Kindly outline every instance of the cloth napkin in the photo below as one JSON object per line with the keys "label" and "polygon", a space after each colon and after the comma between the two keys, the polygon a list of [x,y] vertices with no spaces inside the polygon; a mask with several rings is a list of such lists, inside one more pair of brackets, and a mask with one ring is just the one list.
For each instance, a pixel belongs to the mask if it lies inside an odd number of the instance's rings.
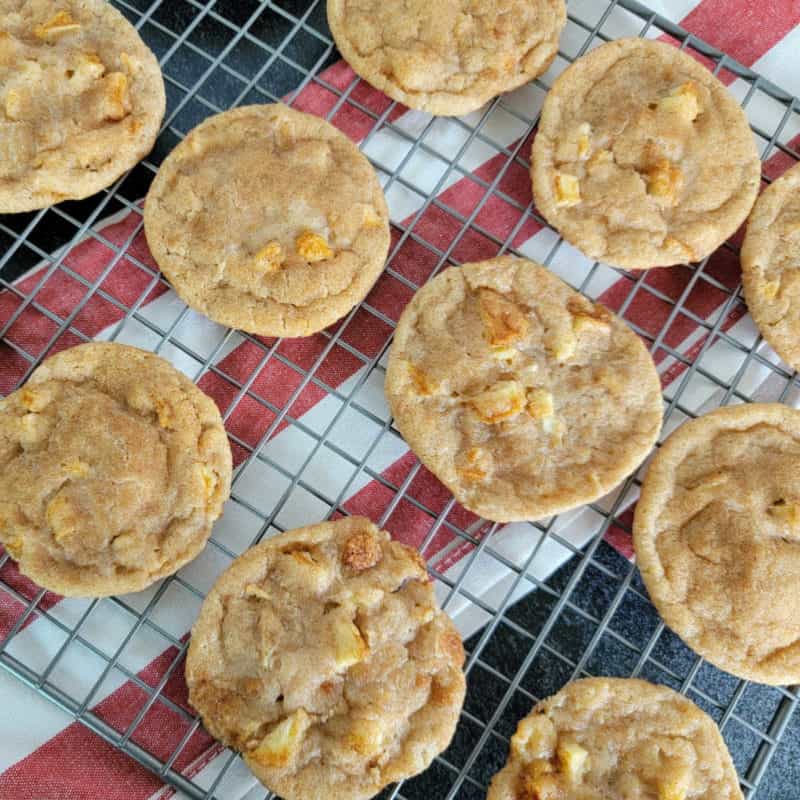
{"label": "cloth napkin", "polygon": [[[109,657],[121,650],[118,668],[104,674],[106,659],[75,643],[68,646],[48,677],[53,686],[82,702],[113,729],[123,731],[145,711],[130,740],[163,761],[181,741],[186,742],[173,767],[203,787],[210,787],[232,756],[175,712],[174,707],[188,707],[179,654],[202,600],[186,586],[205,592],[231,560],[225,551],[241,553],[260,532],[261,521],[246,505],[268,515],[280,504],[275,523],[281,530],[318,521],[331,509],[301,484],[340,502],[347,511],[380,519],[396,538],[425,549],[441,599],[466,637],[491,619],[470,597],[495,610],[532,590],[496,554],[543,581],[600,531],[604,518],[599,510],[620,509],[606,539],[628,558],[633,554],[628,531],[636,490],[560,516],[542,543],[544,524],[516,523],[495,530],[457,505],[391,430],[382,387],[383,369],[369,370],[350,348],[375,359],[392,332],[385,319],[396,320],[412,292],[402,278],[419,285],[430,276],[438,257],[411,236],[405,239],[390,265],[397,276],[383,274],[360,311],[341,329],[341,340],[329,350],[329,334],[279,342],[275,356],[262,366],[263,347],[186,309],[173,292],[137,265],[155,266],[145,243],[138,211],[128,210],[93,226],[99,236],[88,236],[65,253],[64,265],[91,282],[103,275],[102,290],[172,337],[159,351],[218,401],[230,432],[249,447],[257,446],[276,417],[248,396],[233,405],[237,390],[216,371],[198,374],[202,364],[171,342],[178,342],[242,384],[254,376],[250,390],[279,409],[291,401],[291,423],[281,421],[255,460],[236,444],[234,496],[214,531],[212,544],[168,586],[97,603],[45,594],[36,607],[70,628],[81,622],[80,637]],[[388,118],[394,126],[449,159],[460,152],[458,172],[428,150],[418,149],[402,166],[403,183],[388,180],[387,196],[393,221],[412,228],[416,236],[463,262],[497,255],[497,246],[481,230],[503,240],[513,231],[513,247],[533,259],[546,260],[557,240],[556,234],[496,195],[484,200],[485,189],[470,176],[497,183],[503,194],[526,208],[531,199],[528,171],[497,148],[515,149],[527,131],[525,123],[542,105],[544,90],[532,83],[506,96],[481,128],[488,141],[476,139],[463,148],[469,132],[455,121],[391,106]],[[739,281],[738,256],[723,248],[711,258],[700,279],[684,267],[649,271],[642,285],[601,264],[584,290],[652,337],[664,331],[655,356],[670,411],[664,437],[691,413],[701,413],[729,400],[713,379],[728,383],[738,375],[737,391],[762,401],[781,397],[787,381],[731,344],[734,339],[749,348],[758,342],[757,332],[742,303],[728,297]],[[175,790],[6,672],[0,670],[0,800],[141,800],[174,796]],[[29,366],[15,348],[37,355],[77,344],[81,338],[68,332],[51,343],[56,327],[48,317],[19,297],[36,291],[36,303],[63,319],[77,310],[72,326],[86,337],[155,348],[161,339],[147,326],[61,270],[42,264],[0,294],[0,327],[17,314],[0,345],[0,394],[14,390]],[[793,0],[661,0],[650,7],[796,95],[800,93],[800,2]],[[19,621],[26,605],[0,591],[0,640],[19,626],[6,651],[36,671],[47,667],[68,636],[40,612]],[[330,120],[358,143],[386,177],[407,155],[411,143],[387,127],[370,134],[374,120],[346,102]],[[215,791],[218,797],[254,800],[265,793],[237,758]],[[577,288],[593,264],[568,244],[559,246],[549,267]],[[335,107],[338,96],[312,81],[293,99],[296,108],[325,116]],[[746,111],[764,132],[776,129],[784,108],[757,92]],[[642,20],[617,7],[604,23],[603,33],[614,38],[640,33]],[[350,97],[380,115],[391,105],[384,96],[360,81]],[[0,579],[25,598],[39,592],[8,560],[0,572]],[[594,0],[569,0],[569,14],[592,25],[607,6]],[[323,72],[324,82],[345,92],[356,77],[341,61]],[[395,492],[382,482],[407,487],[406,494],[444,519],[430,539],[431,516],[406,498],[393,506]],[[574,55],[585,42],[587,31],[570,22],[561,49]],[[791,164],[791,157],[768,151],[764,173],[775,178]],[[780,140],[798,150],[800,117],[788,121]],[[749,85],[724,70],[720,75],[737,97],[744,98]],[[173,707],[158,702],[147,708],[145,686],[160,688]],[[459,240],[460,222],[448,209],[467,217],[480,207],[473,227]],[[566,64],[560,57],[542,80],[549,85]],[[781,363],[764,343],[756,345],[764,362]],[[453,535],[448,522],[472,533],[473,543]],[[327,432],[332,447],[318,447],[312,434]],[[136,627],[136,614],[146,611],[153,624]],[[719,323],[714,338],[696,319]],[[289,478],[313,454],[296,486]],[[291,364],[309,372],[321,360],[310,383]],[[472,127],[482,118],[482,110],[463,118]],[[672,311],[679,297],[692,316]],[[366,462],[359,471],[341,453]],[[527,160],[531,142],[523,141],[519,154]],[[686,363],[697,359],[701,367],[689,374]],[[798,405],[795,388],[782,400]],[[124,250],[120,259],[104,242]],[[489,534],[489,547],[474,549]],[[424,203],[433,192],[438,204]]]}

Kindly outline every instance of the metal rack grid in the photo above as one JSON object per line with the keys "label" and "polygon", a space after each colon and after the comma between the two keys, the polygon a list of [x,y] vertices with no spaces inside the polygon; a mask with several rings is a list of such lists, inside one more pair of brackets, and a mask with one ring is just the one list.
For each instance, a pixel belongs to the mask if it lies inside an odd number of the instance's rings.
{"label": "metal rack grid", "polygon": [[[629,531],[628,502],[639,481],[634,475],[609,503],[591,504],[599,524],[586,545],[576,545],[554,519],[536,525],[539,536],[531,552],[517,560],[497,546],[498,526],[463,519],[452,498],[433,500],[414,491],[422,467],[415,461],[399,477],[374,468],[370,458],[393,431],[392,421],[365,401],[364,388],[380,378],[395,321],[376,291],[341,323],[318,337],[302,357],[284,343],[225,331],[210,349],[200,352],[184,336],[193,318],[184,306],[165,324],[147,313],[148,304],[169,286],[136,247],[142,228],[140,201],[161,160],[179,138],[207,115],[244,102],[286,101],[300,106],[310,87],[325,98],[327,119],[351,115],[361,127],[363,149],[382,132],[398,143],[400,156],[393,161],[371,157],[389,192],[394,188],[418,199],[413,214],[392,223],[395,232],[384,279],[408,296],[419,284],[402,266],[407,253],[430,274],[464,260],[471,250],[519,253],[518,242],[527,225],[545,226],[530,202],[507,187],[509,175],[528,168],[529,139],[538,117],[501,97],[479,114],[451,122],[462,134],[456,151],[443,154],[430,136],[438,121],[425,117],[411,130],[399,122],[397,105],[379,101],[352,75],[342,84],[326,69],[337,61],[321,0],[226,2],[222,0],[120,0],[116,2],[160,58],[168,91],[168,112],[159,142],[150,157],[97,197],[29,214],[0,218],[0,289],[11,306],[0,328],[0,347],[14,379],[4,392],[18,386],[53,348],[87,340],[88,312],[96,302],[112,310],[114,321],[104,338],[123,338],[132,325],[149,335],[152,349],[193,364],[193,375],[227,387],[226,422],[245,405],[266,420],[255,439],[229,424],[231,442],[240,460],[227,513],[248,521],[238,542],[223,541],[215,532],[205,553],[225,563],[266,534],[281,530],[298,492],[329,515],[348,512],[347,495],[362,477],[371,480],[383,494],[376,522],[388,526],[403,507],[428,521],[420,549],[425,556],[443,533],[467,549],[456,574],[430,559],[430,571],[444,589],[444,607],[461,602],[482,612],[485,622],[467,642],[468,700],[453,744],[424,775],[385,791],[386,797],[482,797],[492,773],[502,765],[510,732],[535,701],[575,676],[595,673],[641,675],[677,687],[715,716],[734,755],[745,796],[762,800],[789,798],[793,792],[768,770],[800,698],[797,688],[764,688],[725,676],[686,650],[656,617],[633,564],[604,543],[609,532]],[[64,615],[50,596],[20,579],[6,555],[0,555],[0,594],[16,616],[0,642],[0,665],[191,798],[226,798],[226,781],[240,760],[231,752],[208,786],[195,781],[197,759],[186,760],[202,735],[199,721],[170,685],[181,669],[187,638],[161,611],[163,598],[176,591],[198,604],[209,587],[185,568],[139,600],[124,597],[88,602],[76,614]],[[756,335],[740,335],[730,323],[744,314],[738,278],[723,268],[737,247],[727,243],[721,258],[683,269],[679,290],[659,282],[660,271],[615,274],[624,291],[615,308],[678,375],[665,397],[665,424],[697,415],[688,399],[697,380],[711,386],[711,406],[762,397],[749,381],[753,370],[768,371],[771,397],[790,402],[800,386],[796,376],[770,356]],[[735,76],[743,107],[772,122],[754,125],[769,179],[776,161],[800,160],[792,132],[800,131],[800,102],[633,0],[593,3],[574,0],[559,66],[629,29],[642,36],[668,35],[708,59],[716,74]],[[139,691],[131,717],[121,722],[104,715],[95,701],[112,675]],[[33,620],[53,631],[61,643],[37,663],[14,656],[14,640]],[[70,691],[59,677],[76,648],[97,660],[97,678],[83,694]],[[252,464],[267,466],[281,487],[266,507],[257,505],[238,486]],[[487,599],[470,588],[470,577],[486,557],[503,566],[511,576],[499,597]],[[166,652],[154,677],[126,665],[126,651],[142,636],[157,637]],[[337,494],[320,491],[314,479],[315,456],[322,451],[337,458],[349,474]],[[309,451],[300,459],[275,459],[264,446],[289,425],[309,439]],[[167,750],[151,750],[140,732],[156,714],[167,714],[180,733]],[[312,390],[339,403],[335,414],[319,429],[302,417],[302,394]],[[104,249],[106,261],[89,277],[71,263],[70,252],[83,241]],[[572,556],[565,565],[549,576],[534,575],[535,558],[553,541]],[[353,414],[374,433],[357,453],[336,432]],[[407,168],[420,153],[442,167],[434,185],[420,186]],[[454,179],[468,182],[479,198],[466,211],[455,208],[445,191]],[[325,371],[334,353],[343,354],[358,366],[354,380],[341,385]],[[47,289],[55,278],[68,281],[77,298],[68,309],[54,310]],[[261,382],[269,369],[291,379],[281,403],[266,398]],[[135,296],[120,296],[111,279],[123,263],[139,275]],[[93,622],[110,614],[120,621],[110,647],[91,636]],[[721,377],[708,357],[720,344],[739,357],[733,372]],[[501,233],[484,223],[483,212],[489,203],[500,203],[510,220]],[[485,174],[468,166],[467,154],[477,145],[490,154],[495,168]],[[521,131],[511,142],[498,141],[493,123],[502,113]],[[114,213],[134,222],[116,242],[103,221]],[[229,369],[224,357],[233,347],[248,348],[247,369]],[[568,248],[554,235],[540,261],[553,266]],[[657,312],[657,328],[633,312],[643,296]],[[594,263],[577,288],[588,293],[605,267]],[[675,339],[675,331],[690,323],[698,333],[690,347]],[[701,294],[717,298],[712,315],[699,311],[694,301]],[[15,278],[41,261],[44,265],[24,284]],[[446,236],[426,224],[430,213],[447,227]],[[25,335],[31,320],[46,332],[37,338]],[[384,331],[377,341],[363,335],[364,327]],[[543,93],[550,81],[549,74],[533,83]]]}

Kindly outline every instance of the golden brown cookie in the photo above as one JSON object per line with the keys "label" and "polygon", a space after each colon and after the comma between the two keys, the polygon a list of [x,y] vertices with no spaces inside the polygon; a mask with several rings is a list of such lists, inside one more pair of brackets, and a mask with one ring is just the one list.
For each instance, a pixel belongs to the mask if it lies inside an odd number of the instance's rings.
{"label": "golden brown cookie", "polygon": [[625,268],[641,269],[702,260],[724,242],[744,222],[757,196],[761,164],[747,118],[733,96],[702,64],[671,45],[645,39],[624,39],[605,44],[579,59],[559,76],[546,98],[533,148],[532,183],[537,207],[562,236],[592,258]]}
{"label": "golden brown cookie", "polygon": [[779,404],[748,404],[721,408],[681,426],[669,437],[650,464],[635,513],[634,538],[637,562],[652,600],[666,622],[691,648],[712,663],[740,677],[776,685],[800,682],[800,412]]}
{"label": "golden brown cookie", "polygon": [[0,402],[0,542],[18,562],[21,571],[42,586],[63,595],[97,597],[141,590],[160,578],[173,573],[201,551],[230,491],[231,453],[219,412],[214,402],[165,360],[136,348],[110,343],[89,343],[60,352],[43,362],[23,387]]}
{"label": "golden brown cookie", "polygon": [[382,271],[389,246],[388,212],[380,183],[369,162],[346,136],[323,120],[279,104],[242,107],[210,117],[191,132],[164,161],[148,193],[145,208],[145,234],[156,261],[184,302],[221,324],[268,336],[302,336],[317,332],[341,318],[363,299]]}
{"label": "golden brown cookie", "polygon": [[511,741],[511,752],[506,767],[493,778],[486,800],[599,800],[604,797],[625,800],[743,800],[732,759],[714,721],[685,697],[668,688],[637,679],[591,678],[570,682],[560,692],[536,705],[530,715],[521,721]]}
{"label": "golden brown cookie", "polygon": [[354,800],[371,797],[387,784],[421,772],[451,741],[464,699],[463,646],[452,621],[438,607],[423,562],[417,552],[394,541],[365,518],[351,517],[295,530],[260,543],[233,562],[208,594],[193,630],[186,666],[191,701],[214,737],[242,752],[245,761],[264,785],[288,800]]}
{"label": "golden brown cookie", "polygon": [[607,493],[642,462],[655,442],[661,425],[662,407],[660,383],[653,361],[641,340],[615,315],[577,293],[541,265],[520,259],[505,257],[446,270],[420,289],[401,315],[390,354],[386,379],[386,394],[396,425],[416,455],[447,486],[462,505],[487,519],[501,521],[538,519],[590,502]]}
{"label": "golden brown cookie", "polygon": [[786,363],[796,370],[800,368],[800,164],[797,164],[769,186],[759,198],[748,221],[747,231],[741,251],[742,276],[745,296],[749,310],[763,336]]}
{"label": "golden brown cookie", "polygon": [[129,22],[106,1],[91,0],[0,0],[0,205],[1,213],[28,211],[65,200],[88,197],[111,184],[152,150],[165,110],[165,90],[158,62]]}
{"label": "golden brown cookie", "polygon": [[546,70],[557,53],[560,34],[566,22],[565,0],[439,0],[435,2],[387,3],[380,0],[328,0],[327,9],[329,25],[338,49],[350,65],[360,76],[395,100],[413,108],[440,115],[460,115],[475,110],[494,97],[528,82]]}

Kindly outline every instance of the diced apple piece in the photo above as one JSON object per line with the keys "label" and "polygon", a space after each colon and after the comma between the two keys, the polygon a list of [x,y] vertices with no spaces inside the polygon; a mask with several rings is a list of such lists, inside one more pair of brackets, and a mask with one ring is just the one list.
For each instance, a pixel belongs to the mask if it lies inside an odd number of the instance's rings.
{"label": "diced apple piece", "polygon": [[254,750],[250,751],[249,756],[262,766],[272,768],[279,768],[288,766],[298,754],[306,731],[310,725],[311,719],[303,709],[299,709],[280,722],[265,736]]}
{"label": "diced apple piece", "polygon": [[502,347],[509,345],[525,336],[529,329],[529,323],[522,308],[511,300],[491,289],[481,288],[478,292],[479,311],[484,327],[484,334],[490,345]]}
{"label": "diced apple piece", "polygon": [[670,205],[675,205],[683,185],[683,175],[681,169],[667,159],[659,159],[647,172],[647,190],[650,195],[663,200]]}
{"label": "diced apple piece", "polygon": [[73,19],[69,12],[63,10],[58,12],[49,20],[45,23],[38,25],[34,28],[34,35],[40,39],[49,41],[69,33],[75,33],[81,29],[81,25]]}
{"label": "diced apple piece", "polygon": [[545,389],[541,388],[528,389],[527,398],[528,399],[527,410],[528,414],[535,419],[541,419],[552,416],[554,412],[554,405],[552,393]]}
{"label": "diced apple piece", "polygon": [[257,271],[264,274],[277,272],[281,267],[284,260],[284,256],[281,244],[277,241],[272,241],[268,242],[255,253],[254,258],[254,265]]}
{"label": "diced apple piece", "polygon": [[327,241],[320,235],[307,229],[296,238],[295,244],[298,254],[303,258],[310,263],[314,263],[324,260],[330,259],[334,254]]}
{"label": "diced apple piece", "polygon": [[555,177],[555,187],[556,205],[559,207],[568,207],[576,205],[581,202],[580,184],[578,177],[567,173],[558,172]]}
{"label": "diced apple piece", "polygon": [[680,115],[684,119],[689,122],[694,121],[701,112],[700,93],[697,84],[693,81],[687,81],[658,102],[658,108],[663,111]]}
{"label": "diced apple piece", "polygon": [[584,773],[588,766],[589,755],[587,751],[576,742],[569,738],[565,738],[558,742],[557,755],[561,771],[568,779],[571,784],[576,784],[581,782]]}
{"label": "diced apple piece", "polygon": [[488,389],[472,397],[469,401],[480,419],[487,424],[496,424],[513,417],[520,413],[525,405],[525,394],[522,386],[516,380],[500,380]]}
{"label": "diced apple piece", "polygon": [[337,620],[334,627],[335,647],[335,660],[337,669],[343,670],[363,660],[370,651],[358,628],[352,621]]}

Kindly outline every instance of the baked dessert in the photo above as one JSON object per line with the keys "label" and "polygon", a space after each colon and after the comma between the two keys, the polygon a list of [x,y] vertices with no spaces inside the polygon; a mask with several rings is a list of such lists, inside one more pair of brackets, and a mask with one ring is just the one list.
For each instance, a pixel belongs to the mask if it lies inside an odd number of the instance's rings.
{"label": "baked dessert", "polygon": [[486,800],[595,800],[603,797],[630,800],[743,800],[743,796],[729,752],[713,720],[685,697],[668,688],[637,679],[591,678],[572,681],[554,696],[536,705],[529,716],[521,721],[512,740],[508,764],[493,779]]}
{"label": "baked dessert", "polygon": [[594,500],[611,490],[643,461],[656,440],[661,425],[662,407],[660,383],[651,356],[638,336],[608,310],[577,293],[541,265],[521,259],[503,257],[446,270],[422,287],[403,311],[389,356],[385,387],[395,424],[419,459],[447,486],[461,504],[481,517],[502,522],[542,518]]}
{"label": "baked dessert", "polygon": [[365,518],[351,517],[291,531],[260,543],[238,558],[220,577],[206,599],[192,633],[186,666],[191,701],[210,732],[225,744],[240,750],[246,763],[263,784],[287,800],[351,800],[371,797],[387,784],[421,772],[451,741],[464,699],[463,647],[452,622],[437,606],[424,564],[417,552],[394,541]]}
{"label": "baked dessert", "polygon": [[267,336],[304,336],[319,331],[342,317],[363,299],[383,269],[389,245],[388,211],[378,178],[367,160],[347,137],[322,119],[277,104],[241,107],[208,118],[192,131],[164,161],[147,195],[144,218],[147,241],[156,260],[182,300],[218,323]]}
{"label": "baked dessert", "polygon": [[800,412],[784,405],[753,403],[721,408],[680,426],[664,443],[649,466],[635,513],[634,540],[637,562],[653,603],[667,623],[691,648],[713,664],[740,677],[774,685],[800,683],[800,449]]}
{"label": "baked dessert", "polygon": [[760,196],[748,221],[747,231],[741,252],[743,286],[748,308],[761,333],[782,359],[794,369],[800,369],[800,164],[797,164],[772,183]]}
{"label": "baked dessert", "polygon": [[561,74],[546,97],[532,154],[532,184],[537,207],[562,236],[590,257],[624,268],[641,269],[698,261],[710,254],[738,229],[751,210],[759,188],[760,160],[744,111],[720,81],[699,62],[672,45],[645,39],[623,39],[602,45],[576,61]]}
{"label": "baked dessert", "polygon": [[159,64],[131,24],[109,3],[99,0],[0,0],[0,205],[0,213],[19,212],[42,208],[63,200],[84,198],[105,188],[149,153],[156,139],[165,110],[165,90]]}
{"label": "baked dessert", "polygon": [[328,0],[327,7],[329,25],[338,49],[350,65],[361,77],[393,99],[410,107],[439,115],[460,115],[475,110],[494,97],[529,82],[547,69],[555,57],[561,32],[566,22],[565,0],[439,0],[435,3],[386,3],[379,0]]}
{"label": "baked dessert", "polygon": [[0,542],[18,562],[21,571],[41,586],[66,596],[98,597],[141,590],[162,577],[174,573],[202,550],[230,492],[231,453],[218,409],[211,399],[164,359],[136,348],[112,343],[88,343],[54,354],[34,371],[25,385],[0,402]]}

